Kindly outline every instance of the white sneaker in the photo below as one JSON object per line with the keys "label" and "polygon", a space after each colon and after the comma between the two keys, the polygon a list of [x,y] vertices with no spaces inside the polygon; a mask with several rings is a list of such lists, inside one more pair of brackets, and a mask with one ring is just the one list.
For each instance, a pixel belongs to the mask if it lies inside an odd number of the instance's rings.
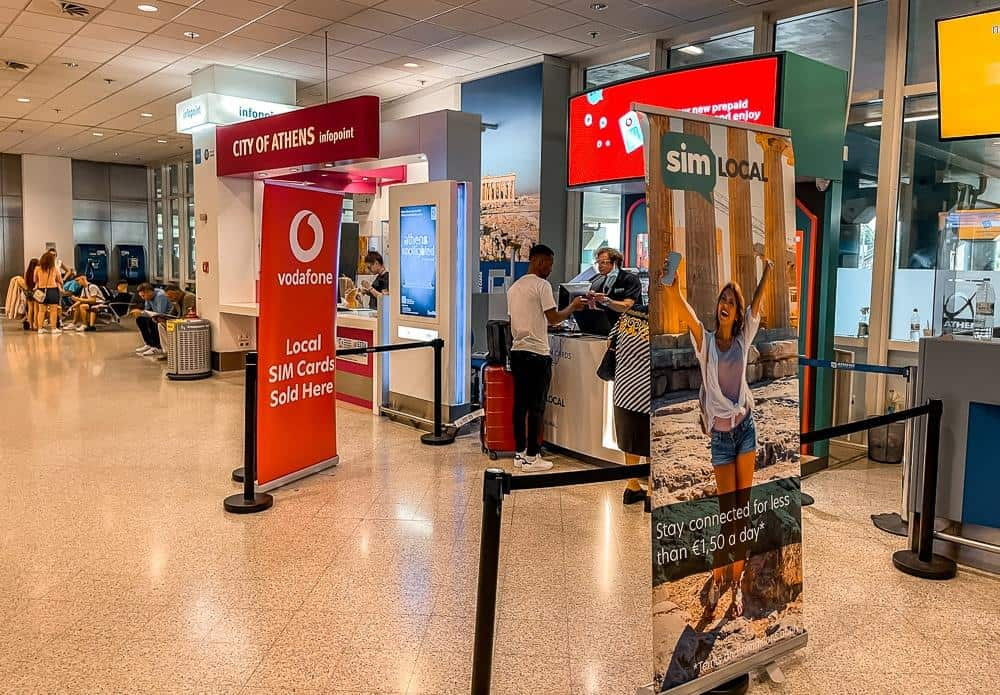
{"label": "white sneaker", "polygon": [[553,467],[553,463],[544,459],[540,456],[536,455],[537,456],[526,456],[520,470],[527,473],[536,472],[541,472],[549,470]]}
{"label": "white sneaker", "polygon": [[83,332],[86,330],[87,326],[84,324],[80,324],[75,327],[76,332]]}
{"label": "white sneaker", "polygon": [[153,356],[159,354],[160,351],[156,348],[152,347],[149,347],[138,355],[143,356]]}
{"label": "white sneaker", "polygon": [[142,345],[136,348],[135,348],[134,352],[138,354],[140,354],[152,348],[146,344],[142,344]]}
{"label": "white sneaker", "polygon": [[50,329],[50,333],[56,335],[62,334],[63,331],[59,328],[52,328],[54,329]]}
{"label": "white sneaker", "polygon": [[516,452],[514,456],[513,464],[515,468],[520,468],[524,465],[526,456],[525,457],[525,452]]}

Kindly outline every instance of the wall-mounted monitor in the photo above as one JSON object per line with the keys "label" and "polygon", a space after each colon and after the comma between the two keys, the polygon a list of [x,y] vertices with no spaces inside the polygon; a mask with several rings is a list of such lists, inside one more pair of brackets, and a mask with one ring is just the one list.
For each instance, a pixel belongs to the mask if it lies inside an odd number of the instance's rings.
{"label": "wall-mounted monitor", "polygon": [[937,43],[939,118],[940,140],[951,140],[997,136],[1000,132],[1000,117],[996,106],[1000,103],[1000,9],[963,16],[937,20]]}
{"label": "wall-mounted monitor", "polygon": [[400,257],[399,262],[400,284],[400,313],[406,316],[434,318],[437,314],[437,206],[432,204],[402,206],[399,210]]}
{"label": "wall-mounted monitor", "polygon": [[635,103],[689,111],[703,115],[770,126],[777,125],[779,103],[780,56],[771,55],[760,57],[656,73],[611,84],[573,96],[569,100],[568,148],[568,186],[579,187],[641,179],[644,175],[644,156],[640,126],[630,106]]}

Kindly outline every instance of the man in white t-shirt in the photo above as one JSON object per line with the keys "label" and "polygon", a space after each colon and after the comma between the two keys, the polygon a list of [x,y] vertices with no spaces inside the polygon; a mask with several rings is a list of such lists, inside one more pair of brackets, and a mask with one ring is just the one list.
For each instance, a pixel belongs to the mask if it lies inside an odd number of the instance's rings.
{"label": "man in white t-shirt", "polygon": [[579,296],[560,312],[557,307],[552,288],[547,279],[553,269],[554,253],[548,246],[537,244],[530,250],[528,273],[511,285],[507,294],[508,310],[512,335],[510,362],[514,383],[514,432],[516,447],[514,465],[527,473],[551,469],[552,463],[539,457],[539,443],[551,375],[552,360],[550,356],[547,328],[565,320],[574,312],[583,308],[587,301]]}
{"label": "man in white t-shirt", "polygon": [[80,287],[79,296],[73,297],[72,311],[73,321],[69,330],[86,331],[92,331],[96,330],[97,309],[104,303],[104,297],[98,286],[90,282],[85,275],[81,275],[75,278]]}

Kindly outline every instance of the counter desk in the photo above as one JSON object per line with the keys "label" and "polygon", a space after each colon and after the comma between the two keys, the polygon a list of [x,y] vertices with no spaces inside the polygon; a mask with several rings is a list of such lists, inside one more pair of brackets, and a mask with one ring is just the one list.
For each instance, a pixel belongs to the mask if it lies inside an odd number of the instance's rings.
{"label": "counter desk", "polygon": [[598,379],[596,372],[604,356],[608,343],[607,338],[597,336],[549,334],[549,342],[553,361],[552,378],[544,420],[544,437],[546,442],[574,454],[600,462],[623,464],[624,458],[616,443],[613,418],[612,384]]}
{"label": "counter desk", "polygon": [[[356,405],[367,408],[378,414],[378,408],[381,403],[381,383],[380,354],[371,354],[337,357],[336,390],[338,399]],[[346,310],[340,309],[336,319],[336,340],[338,349],[347,349],[379,345],[382,338],[377,313],[369,310]]]}
{"label": "counter desk", "polygon": [[[943,405],[939,462],[936,516],[954,523],[961,536],[993,545],[1000,545],[1000,506],[996,503],[1000,484],[1000,446],[997,434],[1000,428],[1000,341],[986,342],[964,337],[923,338],[920,343],[917,391],[917,403],[923,403],[930,399],[941,400]],[[913,452],[907,503],[910,517],[919,512],[922,468],[927,418],[914,420]],[[968,547],[955,549],[958,561],[993,571],[1000,571],[1000,556]]]}

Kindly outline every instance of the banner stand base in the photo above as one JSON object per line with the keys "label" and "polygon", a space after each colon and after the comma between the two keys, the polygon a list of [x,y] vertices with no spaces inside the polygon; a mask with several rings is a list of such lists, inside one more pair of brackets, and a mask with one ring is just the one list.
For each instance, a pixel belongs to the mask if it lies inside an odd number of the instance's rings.
{"label": "banner stand base", "polygon": [[235,482],[240,483],[244,483],[244,469],[242,466],[234,469],[231,474],[231,479]]}
{"label": "banner stand base", "polygon": [[745,674],[707,691],[707,695],[743,695],[749,690],[750,684],[750,678],[749,674]]}
{"label": "banner stand base", "polygon": [[871,515],[872,521],[876,528],[893,535],[904,537],[908,537],[908,523],[897,513],[887,513],[883,514],[875,514]]}
{"label": "banner stand base", "polygon": [[955,577],[957,573],[957,564],[949,558],[933,553],[930,560],[925,562],[921,560],[917,552],[910,550],[900,550],[893,554],[893,565],[902,572],[919,578],[935,580],[947,580]]}
{"label": "banner stand base", "polygon": [[429,433],[421,435],[420,439],[423,444],[434,446],[440,446],[452,444],[455,440],[455,436],[443,433],[439,436],[435,435],[432,433]]}
{"label": "banner stand base", "polygon": [[262,485],[258,484],[255,489],[258,493],[267,492],[335,466],[339,464],[339,456],[335,456],[330,459],[318,463],[269,482]]}

